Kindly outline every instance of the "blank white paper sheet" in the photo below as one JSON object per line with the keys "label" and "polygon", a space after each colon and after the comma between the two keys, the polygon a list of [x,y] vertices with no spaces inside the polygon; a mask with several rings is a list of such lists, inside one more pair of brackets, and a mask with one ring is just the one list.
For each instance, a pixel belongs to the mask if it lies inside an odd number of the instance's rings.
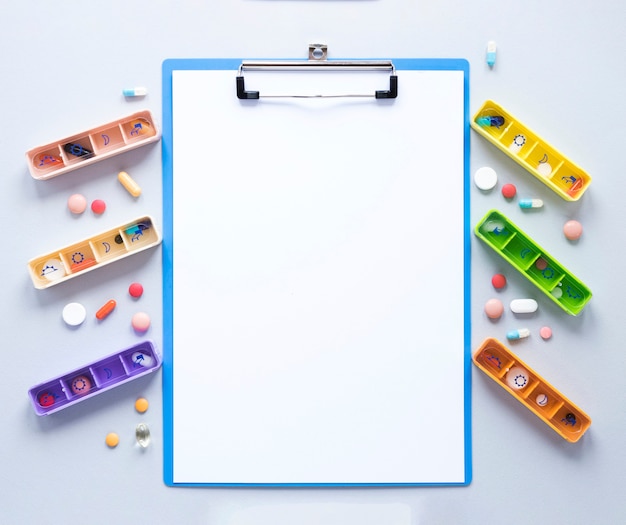
{"label": "blank white paper sheet", "polygon": [[[468,64],[462,60],[395,60],[399,96],[392,100],[356,97],[266,98],[244,101],[236,98],[235,79],[240,61],[228,60],[166,60],[163,65],[164,113],[164,477],[167,485],[344,485],[469,484],[471,476],[470,399],[468,129]],[[290,73],[277,71],[245,74],[246,89],[288,94],[365,93],[388,88],[389,74],[360,72]]]}

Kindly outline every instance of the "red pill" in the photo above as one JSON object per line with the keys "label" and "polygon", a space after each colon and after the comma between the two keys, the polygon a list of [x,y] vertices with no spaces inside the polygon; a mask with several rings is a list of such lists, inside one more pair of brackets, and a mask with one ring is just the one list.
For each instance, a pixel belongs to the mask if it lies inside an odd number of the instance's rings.
{"label": "red pill", "polygon": [[140,283],[134,282],[136,283],[132,283],[129,287],[129,293],[132,297],[137,298],[141,297],[143,293],[143,287]]}
{"label": "red pill", "polygon": [[98,214],[98,215],[104,213],[104,212],[106,208],[106,203],[102,200],[97,199],[92,202],[91,207],[93,213]]}
{"label": "red pill", "polygon": [[502,274],[495,274],[492,278],[492,284],[494,288],[499,289],[504,288],[505,285],[506,287],[506,277]]}
{"label": "red pill", "polygon": [[48,407],[54,404],[56,400],[56,399],[53,393],[46,391],[40,395],[38,399],[39,403],[42,407]]}
{"label": "red pill", "polygon": [[115,309],[116,305],[116,301],[114,300],[110,300],[98,310],[95,315],[98,320],[101,320],[105,318]]}
{"label": "red pill", "polygon": [[516,194],[516,189],[515,185],[508,183],[510,184],[505,184],[502,188],[501,192],[504,197],[508,199],[509,199],[513,198]]}

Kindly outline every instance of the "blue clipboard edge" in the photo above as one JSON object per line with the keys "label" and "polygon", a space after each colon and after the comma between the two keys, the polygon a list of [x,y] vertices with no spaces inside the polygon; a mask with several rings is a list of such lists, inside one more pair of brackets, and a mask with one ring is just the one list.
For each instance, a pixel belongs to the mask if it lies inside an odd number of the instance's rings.
{"label": "blue clipboard edge", "polygon": [[171,284],[173,280],[173,212],[171,204],[173,193],[172,181],[173,161],[171,148],[173,143],[172,126],[172,73],[177,70],[230,70],[237,71],[243,59],[166,59],[162,64],[162,105],[163,221],[162,261],[163,265],[163,398],[164,484],[173,487],[213,487],[217,488],[258,487],[304,488],[309,487],[388,487],[467,486],[472,482],[471,383],[471,271],[470,180],[469,172],[470,158],[469,89],[469,62],[464,59],[392,59],[396,70],[460,71],[464,73],[464,288],[464,366],[465,472],[465,481],[457,483],[224,483],[174,483],[173,430],[173,369],[172,365],[173,337],[173,296]]}

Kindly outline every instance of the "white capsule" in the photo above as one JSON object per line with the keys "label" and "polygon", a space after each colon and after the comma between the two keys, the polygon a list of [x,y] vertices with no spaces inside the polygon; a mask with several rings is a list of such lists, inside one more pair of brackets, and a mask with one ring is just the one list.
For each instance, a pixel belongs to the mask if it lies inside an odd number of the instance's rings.
{"label": "white capsule", "polygon": [[136,87],[132,88],[127,88],[123,89],[123,95],[126,97],[136,97],[143,96],[147,95],[147,89],[144,87]]}
{"label": "white capsule", "polygon": [[538,304],[536,300],[532,299],[515,299],[510,302],[510,308],[513,313],[519,314],[532,313],[538,310]]}

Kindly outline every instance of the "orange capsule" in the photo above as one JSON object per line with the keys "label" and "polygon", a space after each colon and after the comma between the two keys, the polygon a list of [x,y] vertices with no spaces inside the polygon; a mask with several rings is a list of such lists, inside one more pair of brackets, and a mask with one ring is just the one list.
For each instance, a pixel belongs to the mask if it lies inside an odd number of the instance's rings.
{"label": "orange capsule", "polygon": [[95,315],[98,320],[101,320],[105,318],[113,311],[116,306],[116,301],[114,300],[110,300],[102,306],[96,313]]}
{"label": "orange capsule", "polygon": [[140,186],[132,179],[128,173],[122,171],[118,173],[118,180],[129,193],[134,197],[139,197],[142,191]]}

